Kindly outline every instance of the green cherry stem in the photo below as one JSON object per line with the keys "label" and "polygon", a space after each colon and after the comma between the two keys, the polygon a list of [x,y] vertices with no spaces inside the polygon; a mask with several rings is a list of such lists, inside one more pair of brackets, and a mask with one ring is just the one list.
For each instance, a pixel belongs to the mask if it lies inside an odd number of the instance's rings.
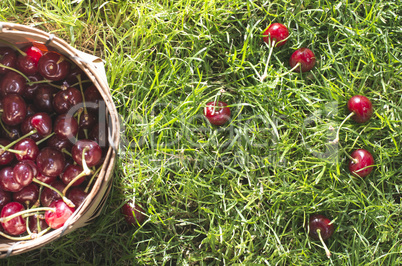
{"label": "green cherry stem", "polygon": [[92,176],[89,182],[88,183],[88,184],[84,191],[86,193],[88,193],[90,187],[93,181],[100,171],[102,167],[99,167]]}
{"label": "green cherry stem", "polygon": [[65,195],[66,195],[67,190],[73,185],[76,181],[85,176],[88,176],[92,174],[94,172],[90,169],[89,169],[86,163],[85,158],[85,152],[89,149],[85,148],[84,149],[82,153],[82,161],[83,171],[69,182],[65,188],[63,189],[62,194]]}
{"label": "green cherry stem", "polygon": [[321,235],[321,231],[322,230],[318,229],[316,231],[322,244],[324,249],[326,253],[326,255],[329,259],[331,257],[331,253],[327,247]]}
{"label": "green cherry stem", "polygon": [[56,208],[44,207],[39,207],[37,208],[29,209],[18,212],[13,214],[6,217],[4,217],[0,218],[0,223],[4,223],[10,221],[10,220],[19,216],[24,216],[22,215],[30,214],[34,212],[45,211],[50,211],[55,212]]}
{"label": "green cherry stem", "polygon": [[58,190],[50,185],[35,178],[34,177],[33,182],[34,182],[39,184],[52,190],[56,192],[68,206],[74,208],[75,206],[73,202],[66,197]]}

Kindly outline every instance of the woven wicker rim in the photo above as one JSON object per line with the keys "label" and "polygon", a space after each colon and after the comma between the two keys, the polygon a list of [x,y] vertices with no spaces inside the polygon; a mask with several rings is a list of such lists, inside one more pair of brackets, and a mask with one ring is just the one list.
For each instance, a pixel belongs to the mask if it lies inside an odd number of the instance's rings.
{"label": "woven wicker rim", "polygon": [[77,208],[75,212],[62,228],[53,230],[38,238],[33,240],[23,241],[15,241],[4,239],[0,239],[0,258],[6,257],[23,253],[43,246],[57,239],[62,236],[88,224],[99,215],[109,193],[111,186],[112,177],[116,156],[116,148],[119,144],[120,135],[120,126],[117,111],[112,99],[106,77],[103,63],[101,59],[76,50],[63,40],[41,30],[31,27],[18,24],[0,22],[0,38],[21,46],[28,43],[36,42],[45,44],[50,47],[65,55],[85,71],[87,75],[98,89],[105,102],[108,121],[109,146],[103,166],[91,190],[83,204]]}

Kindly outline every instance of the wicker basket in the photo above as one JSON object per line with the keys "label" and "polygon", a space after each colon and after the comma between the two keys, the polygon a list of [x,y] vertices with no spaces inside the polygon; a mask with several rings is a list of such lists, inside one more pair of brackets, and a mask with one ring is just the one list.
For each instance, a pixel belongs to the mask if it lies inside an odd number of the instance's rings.
{"label": "wicker basket", "polygon": [[84,202],[81,206],[77,207],[75,212],[65,224],[63,227],[53,230],[34,240],[22,241],[14,241],[2,238],[0,241],[0,258],[20,254],[43,246],[74,230],[86,225],[99,215],[102,208],[110,191],[113,171],[116,157],[116,149],[119,144],[119,134],[120,130],[119,125],[118,115],[111,96],[103,63],[101,59],[85,53],[78,51],[62,40],[50,34],[32,27],[17,24],[0,22],[0,38],[20,46],[29,43],[42,43],[66,56],[84,70],[87,75],[98,89],[105,102],[108,121],[109,146],[107,150],[107,154],[101,170],[89,194]]}

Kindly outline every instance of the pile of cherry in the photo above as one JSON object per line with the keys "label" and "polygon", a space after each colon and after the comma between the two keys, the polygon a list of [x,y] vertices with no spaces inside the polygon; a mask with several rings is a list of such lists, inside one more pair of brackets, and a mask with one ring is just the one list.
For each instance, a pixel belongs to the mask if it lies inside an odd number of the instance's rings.
{"label": "pile of cherry", "polygon": [[[335,139],[330,143],[337,144],[343,149],[339,142],[339,136],[340,130],[346,121],[351,118],[357,123],[365,123],[370,119],[373,114],[373,109],[371,101],[367,97],[360,95],[355,95],[348,100],[347,106],[350,113],[340,125],[337,131]],[[333,221],[321,214],[314,214],[310,216],[307,228],[308,233],[312,239],[320,240],[327,255],[330,258],[331,254],[326,246],[324,241],[331,237],[335,229]],[[375,163],[373,157],[370,152],[364,149],[357,149],[349,155],[345,151],[346,156],[350,159],[348,167],[350,172],[356,177],[363,178],[369,175],[372,171]],[[229,122],[231,113],[230,109],[225,102],[219,101],[208,102],[204,110],[204,115],[210,123],[215,126],[221,126]],[[289,37],[289,31],[285,25],[278,23],[274,23],[268,27],[264,34],[263,40],[269,45],[270,49],[266,66],[268,66],[269,61],[273,48],[284,45]],[[316,60],[313,52],[307,48],[298,48],[292,55],[289,61],[291,69],[289,72],[295,71],[302,72],[310,71],[314,67]],[[267,67],[264,73],[260,78],[262,82],[267,76]]]}
{"label": "pile of cherry", "polygon": [[102,99],[98,90],[81,69],[69,59],[43,45],[31,44],[21,49],[10,43],[0,40],[6,46],[0,47],[0,210],[0,235],[13,240],[35,239],[52,229],[60,228],[81,204],[88,194],[103,162],[104,150],[99,144],[106,138],[105,121],[99,121],[99,103]]}

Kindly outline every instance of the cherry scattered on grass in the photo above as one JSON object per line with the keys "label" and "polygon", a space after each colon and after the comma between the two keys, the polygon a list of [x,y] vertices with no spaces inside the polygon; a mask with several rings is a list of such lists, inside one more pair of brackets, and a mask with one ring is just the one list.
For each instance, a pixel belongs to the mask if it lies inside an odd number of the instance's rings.
{"label": "cherry scattered on grass", "polygon": [[308,231],[309,235],[312,239],[321,241],[322,244],[326,253],[327,257],[330,258],[331,254],[324,241],[330,238],[334,232],[335,228],[334,225],[330,219],[323,215],[319,214],[314,214],[310,216],[308,224]]}
{"label": "cherry scattered on grass", "polygon": [[364,149],[358,149],[354,151],[353,151],[351,155],[351,159],[349,163],[349,169],[352,174],[357,177],[363,178],[367,176],[371,173],[373,169],[373,165],[375,164],[374,158],[370,152]]}
{"label": "cherry scattered on grass", "polygon": [[289,36],[289,32],[288,28],[284,25],[280,23],[273,23],[264,31],[263,36],[263,41],[268,45],[269,49],[269,54],[266,63],[264,72],[262,76],[260,76],[260,81],[263,82],[268,75],[268,67],[272,53],[274,47],[279,47],[284,45],[287,41]]}
{"label": "cherry scattered on grass", "polygon": [[142,205],[129,201],[122,206],[121,211],[125,219],[128,224],[133,226],[142,225],[146,218],[144,209],[143,209]]}
{"label": "cherry scattered on grass", "polygon": [[315,65],[316,61],[316,58],[314,54],[310,49],[306,48],[298,48],[291,56],[289,62],[291,68],[293,68],[289,71],[302,72],[306,72],[312,70]]}
{"label": "cherry scattered on grass", "polygon": [[229,121],[231,113],[230,109],[225,102],[219,101],[212,101],[214,102],[209,102],[207,103],[205,108],[204,109],[204,114],[207,119],[212,125],[219,126],[223,125]]}

